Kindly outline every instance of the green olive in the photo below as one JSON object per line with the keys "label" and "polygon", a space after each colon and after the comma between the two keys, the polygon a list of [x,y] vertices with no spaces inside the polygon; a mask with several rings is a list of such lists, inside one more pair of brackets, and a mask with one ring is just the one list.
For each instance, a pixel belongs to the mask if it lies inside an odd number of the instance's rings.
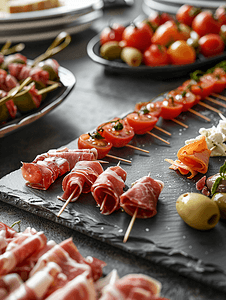
{"label": "green olive", "polygon": [[38,107],[35,104],[34,99],[33,101],[32,97],[27,90],[25,90],[21,92],[14,97],[14,103],[17,107],[19,112],[20,111],[21,113],[25,113],[32,110],[36,109]]}
{"label": "green olive", "polygon": [[109,41],[102,45],[100,49],[100,55],[105,59],[110,60],[119,59],[121,54],[121,47],[120,47],[118,42],[116,41]]}
{"label": "green olive", "polygon": [[138,49],[131,47],[124,47],[122,50],[121,55],[121,59],[125,62],[130,66],[134,67],[138,67],[141,63],[143,58],[142,54]]}
{"label": "green olive", "polygon": [[220,216],[222,219],[226,219],[226,193],[215,193],[212,198],[213,201],[216,202],[219,208],[220,212]]}
{"label": "green olive", "polygon": [[220,212],[217,204],[213,200],[206,196],[202,194],[196,193],[184,193],[177,199],[176,206],[177,211],[180,216],[184,221],[186,223],[191,227],[200,230],[208,230],[216,226],[220,218]]}
{"label": "green olive", "polygon": [[3,104],[1,104],[0,107],[0,123],[3,122],[7,121],[10,117],[10,115],[7,107],[5,103]]}

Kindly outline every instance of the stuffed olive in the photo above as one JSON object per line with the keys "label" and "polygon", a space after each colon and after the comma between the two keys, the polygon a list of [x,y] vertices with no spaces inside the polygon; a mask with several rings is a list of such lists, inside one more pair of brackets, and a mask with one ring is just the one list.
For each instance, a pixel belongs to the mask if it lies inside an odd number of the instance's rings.
{"label": "stuffed olive", "polygon": [[191,227],[200,230],[207,230],[211,229],[216,226],[220,218],[220,211],[216,202],[211,199],[203,194],[195,193],[185,193],[180,196],[177,200],[176,205],[177,212],[184,221],[186,223]]}

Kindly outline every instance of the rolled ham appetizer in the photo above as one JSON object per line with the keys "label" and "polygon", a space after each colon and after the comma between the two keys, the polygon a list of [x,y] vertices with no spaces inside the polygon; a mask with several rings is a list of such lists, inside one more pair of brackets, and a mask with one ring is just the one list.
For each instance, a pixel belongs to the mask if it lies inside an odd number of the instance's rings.
{"label": "rolled ham appetizer", "polygon": [[[71,198],[70,202],[73,202],[77,200],[81,194],[82,193],[88,193],[91,191],[91,187],[94,183],[100,174],[104,171],[101,165],[98,161],[78,161],[75,166],[68,175],[65,176],[62,183],[62,188],[64,192],[62,196],[58,198],[64,201],[66,201],[70,196]],[[71,197],[72,193],[74,195]]]}
{"label": "rolled ham appetizer", "polygon": [[158,198],[164,186],[163,181],[155,180],[148,176],[144,176],[135,182],[130,189],[123,193],[120,197],[120,204],[124,211],[132,217],[137,209],[137,213],[136,218],[150,218],[157,214],[157,209],[156,209]]}
{"label": "rolled ham appetizer", "polygon": [[26,185],[32,188],[36,189],[47,190],[50,186],[59,177],[72,170],[77,162],[83,160],[96,160],[97,156],[97,152],[96,149],[86,149],[84,150],[80,149],[70,150],[65,148],[58,150],[51,150],[46,153],[37,156],[33,162],[29,163],[23,163],[21,170],[23,178],[27,181]]}
{"label": "rolled ham appetizer", "polygon": [[97,204],[100,208],[101,214],[108,215],[119,209],[120,209],[120,196],[123,192],[125,186],[125,182],[127,175],[126,171],[124,171],[119,165],[114,167],[110,167],[106,169],[103,173],[101,173],[91,188],[91,192]]}

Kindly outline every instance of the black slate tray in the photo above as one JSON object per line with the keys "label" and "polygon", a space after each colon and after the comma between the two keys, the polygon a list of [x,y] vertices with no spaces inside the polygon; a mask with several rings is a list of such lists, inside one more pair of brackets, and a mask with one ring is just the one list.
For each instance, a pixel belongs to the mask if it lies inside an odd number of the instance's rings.
{"label": "black slate tray", "polygon": [[[147,154],[127,147],[111,150],[111,154],[132,160],[132,163],[121,163],[122,167],[127,171],[128,175],[126,182],[128,188],[134,181],[150,172],[152,178],[159,179],[164,182],[165,186],[159,198],[157,209],[157,215],[150,219],[136,219],[127,243],[123,243],[123,238],[131,218],[126,213],[119,211],[109,216],[101,215],[91,194],[83,194],[77,202],[69,204],[61,216],[56,216],[63,204],[56,196],[62,195],[61,183],[63,178],[58,179],[47,191],[34,190],[26,186],[19,169],[0,179],[0,200],[44,218],[48,219],[85,234],[95,239],[100,240],[113,246],[167,267],[176,271],[183,275],[212,286],[222,291],[226,291],[226,222],[220,221],[214,229],[202,232],[191,228],[184,223],[177,213],[175,205],[177,198],[184,192],[196,192],[195,184],[203,175],[199,174],[191,180],[170,169],[168,163],[163,160],[167,158],[176,159],[177,152],[184,144],[185,140],[197,136],[199,128],[203,127],[208,128],[219,123],[220,118],[218,114],[198,105],[194,108],[211,119],[210,123],[188,112],[180,115],[177,119],[189,125],[187,129],[171,121],[159,120],[157,125],[172,133],[170,138],[154,128],[154,133],[169,141],[170,146],[148,134],[134,137],[131,144],[151,151]],[[224,163],[225,157],[216,157],[210,159],[207,177],[218,172],[219,168]],[[107,164],[103,164],[103,168],[118,164],[117,160],[106,158]],[[77,148],[77,139],[68,144],[68,148]],[[215,106],[226,115],[226,109]]]}

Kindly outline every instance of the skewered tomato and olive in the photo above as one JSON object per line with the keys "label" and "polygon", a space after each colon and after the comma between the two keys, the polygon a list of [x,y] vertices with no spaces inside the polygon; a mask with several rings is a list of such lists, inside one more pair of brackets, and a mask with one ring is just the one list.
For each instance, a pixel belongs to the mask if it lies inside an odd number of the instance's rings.
{"label": "skewered tomato and olive", "polygon": [[125,27],[123,25],[115,23],[111,26],[104,28],[100,35],[100,55],[107,60],[119,60],[123,61],[130,66],[135,67],[142,65],[152,66],[179,65],[184,65],[194,63],[198,55],[202,55],[206,57],[211,57],[217,55],[222,54],[225,48],[226,36],[225,6],[221,6],[213,13],[209,11],[203,11],[199,8],[190,5],[184,4],[178,10],[175,16],[170,15],[167,13],[159,13],[155,11],[142,21],[132,23]]}

